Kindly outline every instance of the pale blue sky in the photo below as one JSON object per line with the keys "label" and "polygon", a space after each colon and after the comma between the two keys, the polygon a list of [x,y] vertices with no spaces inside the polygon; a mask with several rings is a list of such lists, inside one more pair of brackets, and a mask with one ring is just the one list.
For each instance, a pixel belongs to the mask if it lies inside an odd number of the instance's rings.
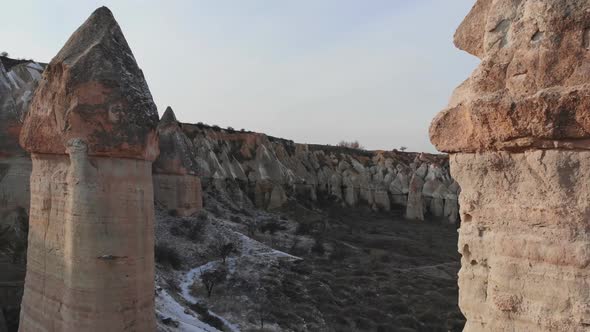
{"label": "pale blue sky", "polygon": [[392,149],[403,145],[414,151],[434,151],[428,139],[428,126],[433,116],[445,106],[452,91],[477,66],[477,59],[454,48],[452,38],[454,31],[473,4],[474,0],[239,0],[166,1],[22,0],[2,4],[3,17],[0,23],[0,51],[8,51],[12,57],[24,57],[47,62],[56,54],[70,35],[95,8],[105,4],[111,9],[122,28],[140,66],[144,72],[160,113],[170,104],[182,122],[201,122],[258,131],[304,143],[336,144],[340,140],[358,140],[369,149]]}

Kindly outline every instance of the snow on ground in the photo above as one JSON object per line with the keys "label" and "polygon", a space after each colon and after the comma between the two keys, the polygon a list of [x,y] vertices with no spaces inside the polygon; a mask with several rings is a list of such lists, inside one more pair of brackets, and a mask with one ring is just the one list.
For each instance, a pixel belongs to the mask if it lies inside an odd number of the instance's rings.
{"label": "snow on ground", "polygon": [[[195,280],[199,279],[201,274],[209,270],[213,269],[221,264],[221,261],[217,260],[218,261],[212,261],[205,264],[196,268],[190,270],[182,277],[182,281],[180,285],[181,291],[181,296],[186,300],[193,303],[198,303],[202,301],[200,299],[192,295],[190,291],[191,287]],[[240,332],[239,327],[231,323],[222,317],[209,310],[209,314],[218,318],[233,332]],[[228,270],[231,271],[235,268],[236,258],[228,258],[226,262],[228,266]]]}
{"label": "snow on ground", "polygon": [[179,325],[176,331],[185,332],[220,332],[219,330],[204,323],[197,319],[195,316],[185,313],[185,308],[164,290],[163,289],[156,295],[156,312],[164,318],[169,317],[179,322]]}
{"label": "snow on ground", "polygon": [[[269,258],[272,257],[287,257],[296,260],[301,258],[273,249],[236,231],[235,234],[240,240],[240,256],[227,258],[225,263],[230,274],[235,272],[237,261],[241,256],[249,256]],[[189,302],[194,303],[198,303],[202,301],[191,293],[191,287],[195,281],[199,279],[202,273],[214,269],[222,264],[221,260],[215,260],[190,270],[184,274],[181,278],[180,288],[182,297]],[[238,326],[231,323],[221,316],[209,311],[211,315],[216,317],[223,321],[226,326],[233,332],[239,332],[240,330]]]}

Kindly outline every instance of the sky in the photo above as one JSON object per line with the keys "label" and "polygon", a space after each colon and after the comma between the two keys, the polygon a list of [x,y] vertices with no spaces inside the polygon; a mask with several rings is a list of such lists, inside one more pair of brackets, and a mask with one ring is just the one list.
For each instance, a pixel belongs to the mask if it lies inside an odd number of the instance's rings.
{"label": "sky", "polygon": [[13,57],[49,62],[79,25],[97,8],[104,5],[110,8],[121,27],[138,63],[145,75],[160,114],[170,105],[180,121],[251,130],[304,143],[335,144],[342,140],[358,140],[365,148],[388,150],[405,146],[411,151],[435,152],[428,139],[428,127],[433,116],[445,107],[454,88],[469,76],[480,60],[453,47],[452,38],[455,30],[472,6],[475,0],[187,0],[121,0],[105,1],[83,0],[21,0],[2,4],[3,18],[0,22],[0,51],[6,51]]}

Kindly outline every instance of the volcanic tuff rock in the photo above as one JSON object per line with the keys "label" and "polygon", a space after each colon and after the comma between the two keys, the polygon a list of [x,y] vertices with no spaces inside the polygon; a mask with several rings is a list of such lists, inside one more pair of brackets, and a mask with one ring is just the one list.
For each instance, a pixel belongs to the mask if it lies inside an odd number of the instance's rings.
{"label": "volcanic tuff rock", "polygon": [[0,56],[0,210],[20,207],[28,209],[29,201],[29,177],[31,169],[31,162],[29,157],[23,149],[18,144],[19,136],[22,125],[22,119],[28,108],[32,93],[41,77],[44,65],[31,61],[20,61]]}
{"label": "volcanic tuff rock", "polygon": [[100,8],[70,38],[62,49],[51,61],[44,73],[44,80],[40,83],[30,107],[20,140],[21,145],[28,151],[49,154],[66,154],[66,146],[71,139],[80,138],[86,142],[89,155],[131,158],[154,161],[158,154],[156,127],[158,120],[158,113],[143,75],[118,25],[107,8]]}
{"label": "volcanic tuff rock", "polygon": [[430,132],[432,142],[440,151],[453,152],[471,152],[491,150],[519,150],[530,148],[590,149],[590,116],[587,111],[590,104],[590,86],[587,79],[590,74],[590,29],[586,23],[590,20],[589,1],[519,1],[479,0],[456,32],[455,43],[458,47],[480,58],[482,62],[472,75],[455,90],[448,107],[433,120]]}
{"label": "volcanic tuff rock", "polygon": [[74,34],[44,72],[42,81],[36,91],[20,137],[22,146],[32,154],[31,196],[27,269],[21,315],[20,331],[151,331],[155,330],[154,307],[154,217],[152,178],[152,160],[157,156],[158,148],[156,129],[157,113],[146,84],[121,31],[109,10],[103,7],[96,10]]}
{"label": "volcanic tuff rock", "polygon": [[156,204],[160,204],[164,209],[172,211],[184,216],[198,212],[202,207],[202,192],[201,183],[198,176],[199,171],[195,148],[190,140],[182,130],[172,109],[168,106],[158,126],[160,154],[153,165],[154,191],[154,197]]}
{"label": "volcanic tuff rock", "polygon": [[482,62],[469,79],[456,89],[448,108],[435,117],[430,129],[431,139],[439,150],[453,153],[450,158],[451,172],[461,187],[460,204],[462,221],[459,238],[459,249],[462,255],[462,267],[459,274],[460,306],[467,319],[465,331],[588,331],[590,324],[590,222],[587,212],[590,208],[590,188],[587,184],[590,171],[588,145],[590,134],[589,117],[590,31],[587,23],[590,19],[590,1],[544,0],[503,1],[479,0],[455,34],[455,45],[481,58]]}
{"label": "volcanic tuff rock", "polygon": [[0,332],[4,329],[7,323],[12,330],[18,321],[18,309],[21,301],[25,267],[24,256],[26,252],[28,218],[27,213],[30,201],[29,179],[32,166],[30,157],[26,153],[18,144],[18,139],[22,124],[22,118],[28,107],[33,91],[41,77],[44,65],[28,60],[16,60],[0,56],[0,247],[9,248],[3,258],[0,254],[0,311],[5,313],[7,319],[0,318]]}
{"label": "volcanic tuff rock", "polygon": [[[182,128],[192,141],[196,152],[195,163],[203,181],[222,190],[230,190],[235,204],[254,204],[261,208],[276,209],[284,205],[290,197],[314,202],[330,196],[349,206],[365,204],[376,210],[388,211],[395,205],[407,205],[409,218],[423,220],[425,214],[443,217],[454,223],[458,218],[457,196],[459,187],[450,176],[446,157],[426,154],[380,151],[371,152],[330,146],[299,144],[253,132],[227,130],[203,125],[182,124]],[[426,186],[409,186],[412,178],[420,179]],[[413,197],[412,204],[408,204],[408,196]]]}

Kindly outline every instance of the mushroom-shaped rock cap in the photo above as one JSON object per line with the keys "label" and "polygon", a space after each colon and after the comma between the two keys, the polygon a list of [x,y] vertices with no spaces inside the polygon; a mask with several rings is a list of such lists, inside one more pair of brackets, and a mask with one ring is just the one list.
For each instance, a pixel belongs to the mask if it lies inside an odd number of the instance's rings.
{"label": "mushroom-shaped rock cap", "polygon": [[186,174],[198,175],[198,163],[196,162],[195,149],[191,141],[186,135],[179,124],[171,107],[168,106],[158,125],[160,153],[153,166],[154,172],[158,174],[165,174],[188,175]]}
{"label": "mushroom-shaped rock cap", "polygon": [[158,153],[158,146],[156,128],[158,121],[157,110],[142,72],[138,66],[119,26],[108,8],[100,7],[73,34],[59,53],[51,61],[44,73],[43,80],[36,91],[20,136],[20,144],[30,153],[65,154],[67,142],[73,139],[80,139],[88,145],[88,155],[154,160]]}
{"label": "mushroom-shaped rock cap", "polygon": [[438,114],[430,127],[430,138],[438,150],[448,152],[471,152],[505,150],[516,151],[541,148],[590,149],[590,44],[590,0],[524,0],[520,1],[502,0],[478,0],[455,34],[455,45],[460,48],[480,58],[482,62],[469,78],[456,89],[447,109]]}

